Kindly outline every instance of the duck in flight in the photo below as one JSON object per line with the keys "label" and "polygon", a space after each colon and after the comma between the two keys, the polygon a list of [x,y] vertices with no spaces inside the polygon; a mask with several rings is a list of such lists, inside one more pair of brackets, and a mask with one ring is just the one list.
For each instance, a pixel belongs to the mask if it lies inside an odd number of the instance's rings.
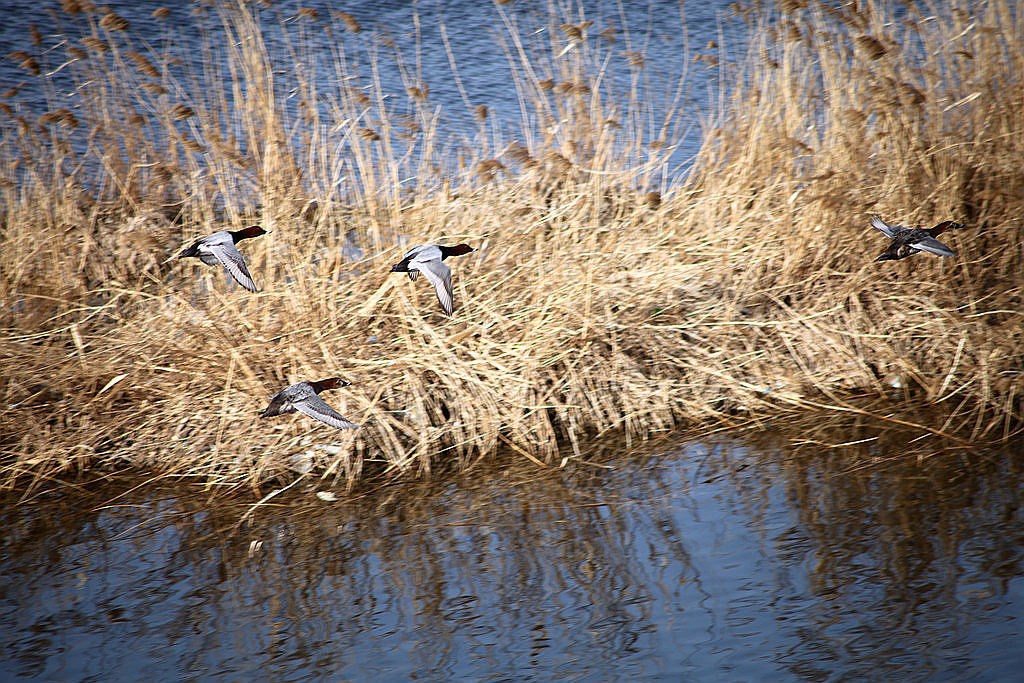
{"label": "duck in flight", "polygon": [[871,218],[870,224],[892,239],[892,243],[875,261],[896,260],[906,258],[920,251],[926,252],[945,257],[953,257],[958,254],[953,250],[935,238],[946,230],[964,228],[962,224],[951,221],[944,221],[929,229],[909,228],[904,226],[889,224],[876,215]]}
{"label": "duck in flight", "polygon": [[297,411],[338,429],[354,429],[361,426],[350,421],[328,405],[318,394],[322,391],[350,385],[352,383],[336,378],[331,378],[318,381],[296,383],[282,390],[273,396],[267,408],[260,412],[259,416],[263,418],[286,414]]}
{"label": "duck in flight", "polygon": [[244,239],[256,237],[268,233],[261,226],[251,226],[241,230],[229,231],[219,231],[198,240],[180,253],[178,258],[195,257],[200,259],[204,264],[211,265],[221,264],[239,285],[251,292],[258,291],[248,270],[244,259],[236,246],[237,242]]}
{"label": "duck in flight", "polygon": [[406,272],[411,280],[415,281],[419,273],[423,273],[435,288],[438,300],[442,308],[449,317],[453,314],[454,304],[451,276],[451,269],[442,262],[450,256],[459,256],[476,250],[464,243],[450,247],[437,245],[423,245],[412,248],[404,255],[402,260],[391,268],[391,272]]}

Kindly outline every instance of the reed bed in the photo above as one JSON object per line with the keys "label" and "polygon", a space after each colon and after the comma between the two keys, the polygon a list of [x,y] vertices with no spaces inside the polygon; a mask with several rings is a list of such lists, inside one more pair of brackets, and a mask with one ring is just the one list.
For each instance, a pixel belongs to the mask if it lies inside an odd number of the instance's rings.
{"label": "reed bed", "polygon": [[[311,475],[351,487],[371,473],[412,476],[469,465],[502,449],[543,465],[556,465],[608,434],[634,442],[679,426],[723,426],[810,410],[884,413],[895,401],[934,405],[945,415],[922,434],[972,443],[1006,440],[1022,418],[1022,241],[1024,113],[1022,25],[1011,3],[995,1],[970,16],[955,7],[880,2],[836,7],[796,1],[746,9],[753,43],[742,60],[702,54],[729,85],[715,114],[703,121],[703,146],[689,174],[667,174],[674,143],[693,117],[681,104],[687,77],[651,79],[642,49],[553,3],[546,33],[526,31],[510,4],[494,8],[524,114],[514,134],[488,116],[487,102],[465,102],[478,129],[448,135],[417,57],[401,54],[385,33],[364,28],[351,14],[308,11],[267,24],[266,9],[222,3],[201,17],[223,31],[191,62],[134,39],[129,23],[110,11],[67,1],[56,21],[57,48],[30,46],[13,57],[54,95],[45,113],[8,99],[0,148],[3,411],[0,415],[1,485],[8,488],[129,467],[227,489]],[[240,246],[262,291],[252,295],[226,282],[222,270],[167,259],[194,237],[255,222],[272,232]],[[269,396],[290,383],[337,375],[353,383],[323,397],[363,427],[345,434],[302,418],[257,419]],[[453,261],[456,315],[443,317],[429,285],[387,272],[409,243],[470,242],[478,251]],[[874,263],[886,240],[866,224],[872,212],[907,225],[959,219],[968,228],[943,237],[960,256]],[[381,81],[382,61],[398,64],[402,84]],[[312,49],[326,33],[333,50]]]}

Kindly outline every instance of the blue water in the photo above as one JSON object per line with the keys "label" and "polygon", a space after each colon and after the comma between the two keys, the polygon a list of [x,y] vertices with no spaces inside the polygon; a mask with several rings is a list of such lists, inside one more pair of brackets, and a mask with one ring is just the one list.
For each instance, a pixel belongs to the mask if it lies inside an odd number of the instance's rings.
{"label": "blue water", "polygon": [[[522,0],[499,7],[490,2],[371,2],[363,0],[342,4],[278,2],[257,12],[264,29],[263,39],[279,64],[277,88],[292,118],[285,123],[298,143],[305,129],[297,106],[301,99],[287,70],[296,63],[287,48],[282,24],[293,42],[313,47],[320,83],[333,85],[333,51],[340,47],[350,59],[362,54],[361,88],[373,82],[366,55],[376,49],[382,89],[392,117],[412,111],[393,52],[382,46],[381,35],[395,42],[410,72],[429,87],[429,108],[437,113],[442,138],[457,148],[474,149],[486,140],[523,141],[541,128],[534,114],[521,110],[523,98],[513,85],[512,68],[500,39],[509,35],[504,22],[517,24],[531,54],[556,51],[569,42],[548,15],[547,2]],[[603,0],[581,4],[568,13],[578,22],[589,19],[588,41],[603,48],[608,59],[601,81],[615,84],[610,92],[620,114],[626,111],[633,71],[625,66],[624,51],[640,51],[647,57],[639,94],[644,106],[637,111],[645,120],[644,140],[664,137],[674,151],[659,176],[675,177],[686,169],[699,147],[701,123],[718,91],[718,71],[694,59],[703,54],[718,55],[718,48],[707,48],[712,40],[738,54],[743,50],[745,24],[727,12],[727,0],[681,5],[671,0],[624,4]],[[78,112],[79,100],[71,68],[58,69],[68,57],[49,12],[60,4],[17,2],[0,2],[0,55],[22,50],[37,57],[44,73],[54,73],[52,92],[11,59],[0,60],[0,93],[20,86],[17,96],[4,99],[31,122],[47,111],[63,107]],[[129,22],[131,31],[115,34],[126,50],[176,56],[199,71],[204,39],[222,52],[228,39],[217,13],[194,3],[169,3],[170,16],[161,20],[151,17],[157,3],[103,2]],[[357,18],[364,30],[355,35],[336,22],[330,32],[331,12],[343,10]],[[85,25],[86,16],[71,17],[57,10],[54,15],[70,36],[81,35],[74,27]],[[665,130],[664,113],[674,100],[676,87],[685,73],[685,87]],[[490,115],[484,127],[472,118],[476,105],[488,106]],[[297,17],[298,8],[315,8],[321,16],[317,22]],[[210,96],[184,81],[186,99]],[[29,27],[35,25],[43,35],[42,45],[32,45]],[[610,48],[599,32],[614,26],[615,42]],[[450,62],[455,62],[468,102],[460,91]],[[442,25],[451,45],[451,59],[443,44]],[[86,164],[87,173],[98,173],[101,165]],[[539,76],[558,79],[558,74],[540,72]],[[100,181],[79,177],[87,186]],[[360,124],[372,126],[372,116]]]}
{"label": "blue water", "polygon": [[792,449],[782,437],[717,439],[540,472],[534,465],[478,468],[432,485],[400,485],[332,504],[297,486],[239,525],[248,507],[217,505],[195,491],[106,489],[87,494],[53,494],[7,509],[0,563],[0,672],[41,679],[392,680],[424,679],[715,680],[1015,680],[1024,661],[1024,537],[1022,453],[936,454],[918,463],[899,456],[907,441],[872,439],[863,432],[830,434],[874,441],[876,457],[836,455],[827,449]]}

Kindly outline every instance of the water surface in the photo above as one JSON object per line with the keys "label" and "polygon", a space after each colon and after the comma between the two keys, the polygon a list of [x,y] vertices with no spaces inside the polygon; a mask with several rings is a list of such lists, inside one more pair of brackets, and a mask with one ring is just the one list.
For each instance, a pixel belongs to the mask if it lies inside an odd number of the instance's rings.
{"label": "water surface", "polygon": [[[482,467],[432,483],[387,487],[355,499],[327,503],[297,486],[239,526],[247,506],[216,504],[194,490],[149,488],[50,493],[17,507],[7,506],[0,575],[0,636],[6,644],[0,666],[7,676],[77,680],[200,679],[523,679],[618,680],[630,678],[729,680],[869,678],[1011,680],[1024,665],[1021,626],[1024,615],[1024,532],[1021,453],[963,452],[904,458],[911,434],[881,439],[864,430],[789,437],[768,433],[663,446],[647,454],[625,454],[543,471],[512,462],[501,468]],[[814,444],[866,441],[853,452]]]}
{"label": "water surface", "polygon": [[[334,92],[337,54],[356,64],[361,80],[347,84],[375,92],[375,71],[389,117],[412,113],[401,71],[429,90],[429,110],[436,112],[441,139],[462,149],[500,140],[521,142],[543,133],[544,126],[514,86],[513,69],[522,70],[522,64],[510,64],[508,25],[517,27],[538,78],[561,76],[546,72],[549,57],[570,42],[556,28],[561,21],[593,22],[586,39],[604,47],[605,62],[593,82],[613,83],[611,99],[618,103],[607,111],[623,115],[631,109],[644,123],[644,140],[662,139],[673,151],[668,168],[658,172],[660,183],[688,168],[700,145],[700,130],[716,103],[719,71],[700,56],[719,57],[721,49],[738,58],[744,52],[746,24],[728,10],[733,0],[682,4],[674,0],[650,0],[640,3],[597,0],[565,6],[564,17],[551,18],[547,0],[520,0],[497,8],[493,2],[407,2],[403,0],[354,0],[343,5],[286,0],[269,4],[253,3],[275,75],[278,100],[287,109],[286,126],[298,148],[306,132],[293,73],[313,69],[325,91]],[[21,50],[37,58],[43,74],[53,74],[52,88],[30,74],[14,59],[0,59],[0,91],[18,90],[4,100],[31,122],[50,109],[66,108],[81,115],[79,85],[61,65],[68,59],[60,29],[75,37],[90,15],[61,12],[59,3],[0,0],[0,57]],[[204,79],[200,87],[188,87],[173,97],[233,101],[235,87],[245,94],[245,80],[230,83],[223,94],[213,94],[202,61],[205,44],[222,57],[234,36],[225,31],[221,18],[208,3],[111,0],[102,4],[128,21],[131,30],[113,36],[123,49],[145,53],[158,65],[168,56],[189,69],[172,68],[173,77],[190,83],[189,71]],[[635,73],[625,63],[628,51],[644,52],[646,60],[637,103],[629,104]],[[331,14],[342,10],[356,18],[363,30],[355,35]],[[342,132],[335,128],[325,138],[343,157]],[[484,128],[473,117],[476,105],[485,105],[491,113]],[[316,9],[316,21],[301,17],[299,9]],[[152,17],[153,10],[164,7],[170,12],[165,19]],[[31,27],[39,29],[41,44],[33,45]],[[601,32],[611,28],[614,42],[609,45]],[[684,90],[676,100],[676,86],[684,75]],[[103,173],[101,167],[86,166],[91,174]],[[248,137],[240,130],[233,132],[243,141]],[[358,125],[374,125],[370,116]],[[401,69],[393,54],[402,53]],[[664,121],[670,107],[676,114]]]}

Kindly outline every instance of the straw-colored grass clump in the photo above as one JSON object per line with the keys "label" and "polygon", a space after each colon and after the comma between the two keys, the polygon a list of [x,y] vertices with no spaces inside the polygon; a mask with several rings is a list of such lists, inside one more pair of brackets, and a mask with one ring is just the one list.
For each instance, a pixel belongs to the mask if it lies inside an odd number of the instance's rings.
{"label": "straw-colored grass clump", "polygon": [[[74,100],[41,112],[9,102],[0,145],[4,397],[1,429],[4,484],[127,464],[220,485],[254,484],[300,470],[354,484],[367,469],[419,472],[470,462],[504,447],[544,463],[611,430],[639,439],[679,424],[713,424],[811,406],[847,410],[850,392],[888,398],[895,383],[916,399],[946,407],[947,421],[930,430],[976,441],[1004,438],[1021,422],[1022,315],[1020,218],[1024,205],[1024,97],[1015,79],[1024,71],[1022,23],[1007,3],[996,1],[977,17],[951,11],[896,17],[887,3],[842,9],[792,2],[776,14],[762,12],[749,57],[722,68],[730,88],[688,176],[665,174],[681,129],[695,123],[681,103],[684,79],[656,92],[644,54],[622,36],[552,12],[546,45],[518,27],[514,4],[496,6],[525,118],[514,135],[467,97],[465,119],[478,127],[461,137],[445,134],[426,76],[387,40],[344,13],[284,17],[269,29],[247,8],[217,6],[225,37],[207,46],[195,63],[136,44],[127,21],[78,5],[62,19],[61,47],[14,56],[28,70],[77,83]],[[219,270],[166,259],[193,237],[256,222],[272,233],[241,245],[261,293],[229,286]],[[337,375],[354,382],[323,397],[363,428],[344,434],[301,418],[257,419],[268,397],[291,382]],[[407,245],[439,241],[472,243],[479,251],[454,261],[456,315],[442,317],[430,286],[388,273]],[[872,262],[887,244],[866,222],[873,211],[900,223],[929,225],[950,217],[969,226],[943,239],[960,253],[956,260],[920,255],[894,264]],[[331,31],[333,54],[311,51],[317,31]],[[375,64],[395,63],[403,83],[384,83]],[[263,40],[270,29],[284,53],[271,55]]]}

